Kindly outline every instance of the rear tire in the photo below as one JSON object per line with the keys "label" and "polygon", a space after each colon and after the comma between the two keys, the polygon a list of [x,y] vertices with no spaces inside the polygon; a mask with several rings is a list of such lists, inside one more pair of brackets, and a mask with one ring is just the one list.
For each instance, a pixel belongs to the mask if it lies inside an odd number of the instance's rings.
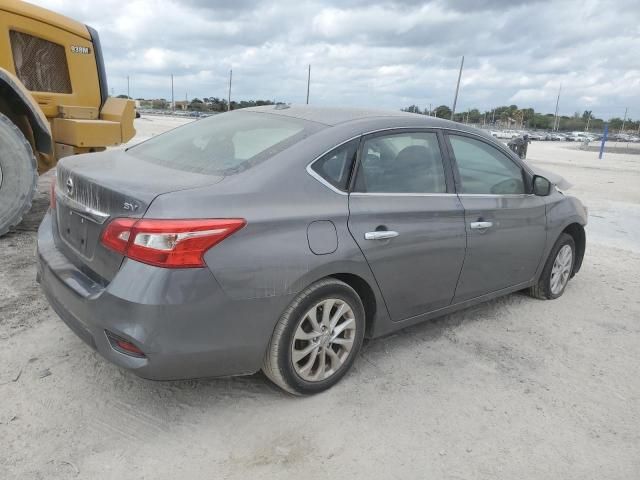
{"label": "rear tire", "polygon": [[[544,300],[558,298],[563,294],[572,275],[575,264],[576,254],[576,249],[575,242],[572,236],[563,232],[552,249],[546,262],[537,284],[529,288],[528,293],[532,297]],[[570,258],[567,257],[570,248]]]}
{"label": "rear tire", "polygon": [[31,146],[25,137],[9,118],[0,113],[0,236],[4,235],[11,229],[21,222],[24,215],[31,208],[32,200],[37,188],[37,163]]}
{"label": "rear tire", "polygon": [[345,283],[334,278],[328,278],[314,283],[299,294],[292,302],[282,315],[275,328],[264,359],[262,370],[271,381],[286,391],[295,395],[304,395],[318,393],[328,389],[334,385],[347,373],[354,361],[363,342],[365,326],[365,313],[361,300],[355,290]]}

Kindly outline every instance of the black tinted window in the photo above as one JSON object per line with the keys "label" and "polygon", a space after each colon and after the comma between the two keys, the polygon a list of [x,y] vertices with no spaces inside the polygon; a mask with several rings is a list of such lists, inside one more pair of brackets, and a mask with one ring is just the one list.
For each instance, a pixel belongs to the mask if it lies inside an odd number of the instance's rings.
{"label": "black tinted window", "polygon": [[449,139],[453,150],[461,182],[462,193],[473,194],[521,194],[525,193],[522,170],[518,165],[497,149],[481,141],[457,135],[450,135]]}
{"label": "black tinted window", "polygon": [[263,113],[245,112],[234,112],[229,114],[220,114],[185,125],[153,138],[128,150],[133,155],[155,164],[179,170],[200,173],[222,175],[233,174],[247,169],[260,162],[273,156],[320,129],[322,125],[290,117]]}
{"label": "black tinted window", "polygon": [[356,180],[356,192],[384,193],[446,193],[446,185],[442,158],[436,134],[431,132],[415,132],[388,135],[369,138],[364,142],[361,161]]}
{"label": "black tinted window", "polygon": [[359,142],[357,138],[335,149],[322,157],[312,164],[312,169],[333,186],[341,190],[347,190],[350,173],[354,162]]}

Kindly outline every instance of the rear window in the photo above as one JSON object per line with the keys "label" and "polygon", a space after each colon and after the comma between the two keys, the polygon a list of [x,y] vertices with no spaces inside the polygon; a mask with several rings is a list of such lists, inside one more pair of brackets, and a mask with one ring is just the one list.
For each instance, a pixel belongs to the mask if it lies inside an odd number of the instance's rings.
{"label": "rear window", "polygon": [[129,149],[128,152],[148,162],[177,170],[198,173],[218,175],[228,175],[241,172],[273,156],[322,128],[322,124],[277,115],[248,112],[235,112],[231,114],[222,114],[199,120],[156,137]]}

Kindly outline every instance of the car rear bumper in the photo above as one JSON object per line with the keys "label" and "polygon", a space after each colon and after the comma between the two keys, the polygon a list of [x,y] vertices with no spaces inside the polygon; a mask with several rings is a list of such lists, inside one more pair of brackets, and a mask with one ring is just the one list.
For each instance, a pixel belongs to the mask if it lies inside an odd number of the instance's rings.
{"label": "car rear bumper", "polygon": [[[61,253],[57,247],[53,233],[51,216],[48,212],[38,230],[38,280],[52,308],[76,335],[114,364],[131,370],[142,377],[157,380],[182,379],[247,374],[253,373],[260,368],[267,345],[276,322],[288,301],[286,296],[260,299],[233,300],[224,293],[208,268],[177,270],[158,268],[126,259],[114,279],[106,285],[93,280]],[[131,342],[145,353],[146,359],[122,353],[111,346],[106,330]]]}

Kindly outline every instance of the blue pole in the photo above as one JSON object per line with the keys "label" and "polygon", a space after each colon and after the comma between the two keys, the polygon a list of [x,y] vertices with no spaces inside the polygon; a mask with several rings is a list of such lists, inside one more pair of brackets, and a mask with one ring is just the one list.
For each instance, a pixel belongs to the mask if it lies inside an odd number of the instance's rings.
{"label": "blue pole", "polygon": [[608,133],[608,123],[605,123],[604,127],[604,131],[601,143],[599,155],[599,159],[602,159],[604,150],[604,147],[607,139]]}

